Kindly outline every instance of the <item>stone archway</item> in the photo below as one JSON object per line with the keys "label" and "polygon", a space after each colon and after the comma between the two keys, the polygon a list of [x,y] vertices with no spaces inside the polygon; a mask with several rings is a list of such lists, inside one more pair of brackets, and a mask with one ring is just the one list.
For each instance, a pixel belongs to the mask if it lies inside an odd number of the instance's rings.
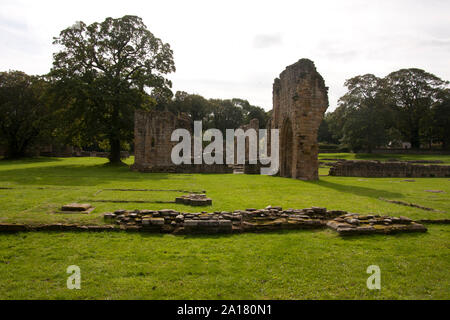
{"label": "stone archway", "polygon": [[280,176],[285,177],[292,177],[293,152],[293,132],[291,122],[289,119],[286,119],[283,124],[281,129],[280,148]]}

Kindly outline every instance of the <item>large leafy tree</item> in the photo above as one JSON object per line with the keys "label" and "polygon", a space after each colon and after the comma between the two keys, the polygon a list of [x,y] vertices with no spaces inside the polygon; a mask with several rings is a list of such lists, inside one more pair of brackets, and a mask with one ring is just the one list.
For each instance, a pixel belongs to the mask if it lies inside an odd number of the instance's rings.
{"label": "large leafy tree", "polygon": [[177,112],[183,112],[189,114],[193,121],[202,121],[206,123],[209,115],[211,111],[211,105],[208,100],[200,95],[196,94],[189,94],[183,91],[178,91],[175,95],[174,99],[169,108],[170,111]]}
{"label": "large leafy tree", "polygon": [[365,74],[367,75],[357,76],[346,81],[344,85],[348,88],[348,92],[339,100],[343,113],[344,118],[342,130],[343,133],[342,142],[348,145],[354,150],[365,149],[370,152],[376,147],[386,143],[386,137],[385,133],[387,125],[387,109],[385,106],[385,96],[383,88],[383,80],[371,74]]}
{"label": "large leafy tree", "polygon": [[450,149],[450,89],[445,89],[440,92],[438,96],[439,101],[432,107],[432,127],[433,139],[434,141],[442,144],[443,149]]}
{"label": "large leafy tree", "polygon": [[431,109],[439,100],[439,95],[445,87],[447,83],[436,76],[423,70],[414,68],[408,69],[401,69],[390,74],[385,78],[386,88],[390,95],[390,104],[397,114],[396,118],[398,127],[406,139],[410,141],[413,148],[420,148],[421,135],[429,138],[429,131],[424,127],[429,125],[430,121],[426,120],[431,118]]}
{"label": "large leafy tree", "polygon": [[64,122],[66,133],[85,141],[108,140],[110,148],[110,162],[120,162],[121,143],[132,139],[134,109],[148,107],[153,104],[149,94],[153,91],[158,93],[170,91],[171,83],[164,75],[175,71],[172,51],[169,45],[154,36],[138,16],[126,16],[117,19],[109,18],[100,23],[96,22],[89,25],[79,22],[61,32],[54,42],[61,50],[54,55],[53,67],[50,74],[56,84],[55,88],[64,102],[64,107],[68,109],[63,114],[67,116]]}
{"label": "large leafy tree", "polygon": [[47,83],[42,79],[38,77],[31,76],[19,71],[0,72],[0,141],[6,145],[6,158],[19,158],[24,156],[28,148],[41,137],[43,132],[47,129],[50,122],[50,114],[46,98]]}
{"label": "large leafy tree", "polygon": [[328,122],[327,123],[328,129],[330,131],[332,142],[333,140],[335,144],[341,142],[344,134],[343,129],[345,121],[346,107],[345,105],[340,104],[334,111],[324,116],[324,121]]}
{"label": "large leafy tree", "polygon": [[332,124],[333,113],[329,112],[325,113],[324,117],[319,127],[318,134],[318,142],[325,143],[338,144],[339,140],[334,137],[332,129],[329,127],[333,125]]}

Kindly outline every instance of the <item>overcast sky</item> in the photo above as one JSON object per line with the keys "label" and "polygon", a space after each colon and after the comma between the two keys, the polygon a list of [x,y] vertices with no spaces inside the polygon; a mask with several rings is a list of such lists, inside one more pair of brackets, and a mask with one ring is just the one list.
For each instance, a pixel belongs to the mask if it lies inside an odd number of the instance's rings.
{"label": "overcast sky", "polygon": [[53,51],[52,38],[62,30],[80,20],[88,24],[109,17],[119,17],[128,14],[141,16],[151,32],[172,46],[177,72],[171,75],[174,91],[181,90],[202,95],[208,98],[243,98],[268,110],[272,109],[272,82],[286,67],[301,58],[308,58],[314,61],[329,88],[330,110],[336,107],[338,98],[345,92],[344,80],[360,74],[372,73],[380,77],[398,69],[413,67],[422,68],[446,80],[450,80],[450,0],[436,0],[316,1],[262,1],[214,1],[171,1],[97,0],[55,1],[49,0],[29,1],[0,0],[0,71],[19,70],[32,74],[45,74],[51,69]]}

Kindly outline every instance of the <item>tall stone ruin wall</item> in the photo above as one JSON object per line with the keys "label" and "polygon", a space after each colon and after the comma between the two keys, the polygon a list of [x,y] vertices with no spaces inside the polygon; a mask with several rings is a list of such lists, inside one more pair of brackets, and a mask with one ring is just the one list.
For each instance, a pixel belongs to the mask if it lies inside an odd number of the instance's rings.
{"label": "tall stone ruin wall", "polygon": [[301,59],[296,63],[286,68],[274,82],[273,89],[273,114],[270,124],[272,128],[280,130],[280,176],[298,179],[311,180],[318,180],[318,143],[317,139],[318,129],[328,106],[328,90],[322,77],[317,71],[313,62],[307,59]]}

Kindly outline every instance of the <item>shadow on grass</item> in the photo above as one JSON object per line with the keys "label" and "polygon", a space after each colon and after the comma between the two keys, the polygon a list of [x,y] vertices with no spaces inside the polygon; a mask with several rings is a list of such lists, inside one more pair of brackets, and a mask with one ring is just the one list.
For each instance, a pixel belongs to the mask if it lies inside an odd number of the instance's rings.
{"label": "shadow on grass", "polygon": [[359,235],[343,236],[340,238],[348,242],[353,242],[363,240],[367,241],[368,240],[380,240],[385,241],[389,239],[393,240],[398,239],[407,239],[425,237],[430,234],[427,233],[429,232],[397,232],[399,233],[387,234],[373,234]]}
{"label": "shadow on grass", "polygon": [[402,198],[405,196],[400,193],[383,190],[366,187],[357,186],[340,184],[328,181],[320,180],[319,181],[307,182],[309,183],[313,183],[319,186],[332,189],[338,191],[338,192],[349,193],[359,196],[368,197],[372,198],[377,199],[381,197],[388,198]]}
{"label": "shadow on grass", "polygon": [[395,157],[399,155],[391,154],[367,154],[363,153],[359,154],[359,153],[354,155],[355,159],[373,160],[380,159],[392,159],[397,158]]}
{"label": "shadow on grass", "polygon": [[169,179],[169,174],[161,173],[150,173],[144,175],[140,173],[132,172],[127,165],[111,165],[100,164],[96,165],[70,165],[46,166],[27,168],[19,168],[0,171],[0,181],[12,182],[23,185],[47,185],[70,186],[94,186],[114,181],[121,182],[143,180],[151,182],[160,180]]}
{"label": "shadow on grass", "polygon": [[[262,235],[283,235],[303,233],[317,233],[326,230],[324,226],[323,228],[311,229],[285,229],[255,232],[232,233],[200,234],[177,234],[179,235],[171,234],[166,234],[179,238],[189,240],[202,239],[206,240],[227,239],[251,235],[257,236]],[[144,238],[150,238],[155,237],[160,238],[164,236],[164,234],[159,233],[152,233],[138,232],[138,234]]]}
{"label": "shadow on grass", "polygon": [[19,165],[22,164],[38,163],[55,162],[59,162],[63,160],[64,159],[59,158],[47,157],[31,157],[29,158],[9,159],[4,158],[0,158],[0,166],[15,164]]}

